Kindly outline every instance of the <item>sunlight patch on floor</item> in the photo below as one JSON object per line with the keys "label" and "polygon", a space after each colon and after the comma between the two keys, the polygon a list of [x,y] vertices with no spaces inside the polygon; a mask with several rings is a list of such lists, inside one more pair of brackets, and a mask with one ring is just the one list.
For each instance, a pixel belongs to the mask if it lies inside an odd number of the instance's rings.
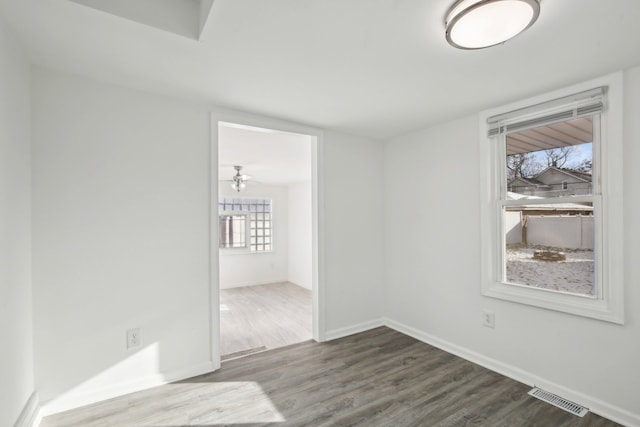
{"label": "sunlight patch on floor", "polygon": [[[188,383],[170,384],[169,394],[177,394],[196,395],[201,404],[188,410],[189,423],[193,425],[212,424],[232,424],[273,423],[287,421],[278,410],[271,400],[258,383],[249,381],[242,382],[198,383]],[[176,427],[183,424],[175,424]],[[172,427],[173,425],[162,424]]]}

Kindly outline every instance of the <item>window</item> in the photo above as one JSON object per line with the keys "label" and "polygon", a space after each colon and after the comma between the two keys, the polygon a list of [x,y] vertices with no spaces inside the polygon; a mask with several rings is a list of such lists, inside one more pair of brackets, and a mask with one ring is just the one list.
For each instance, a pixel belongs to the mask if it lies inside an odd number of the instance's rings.
{"label": "window", "polygon": [[270,199],[219,198],[219,214],[220,232],[219,247],[225,249],[247,249],[251,252],[268,252],[273,250],[272,221],[272,204]]}
{"label": "window", "polygon": [[583,87],[572,92],[564,91],[481,114],[481,154],[483,172],[482,199],[482,294],[489,296],[619,323],[623,320],[622,280],[621,188],[621,77],[610,76],[598,85]]}
{"label": "window", "polygon": [[220,235],[219,247],[224,249],[239,248],[247,248],[246,233],[246,215],[221,214],[219,215]]}

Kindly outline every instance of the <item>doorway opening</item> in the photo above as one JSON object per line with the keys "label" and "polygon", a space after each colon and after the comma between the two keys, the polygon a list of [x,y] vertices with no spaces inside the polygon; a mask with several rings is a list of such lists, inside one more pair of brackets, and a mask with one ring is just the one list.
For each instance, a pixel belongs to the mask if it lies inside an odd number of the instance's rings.
{"label": "doorway opening", "polygon": [[217,128],[217,166],[218,188],[215,225],[217,233],[218,260],[219,352],[221,361],[317,338],[317,242],[315,228],[317,223],[314,178],[317,141],[315,136],[229,122],[219,121]]}

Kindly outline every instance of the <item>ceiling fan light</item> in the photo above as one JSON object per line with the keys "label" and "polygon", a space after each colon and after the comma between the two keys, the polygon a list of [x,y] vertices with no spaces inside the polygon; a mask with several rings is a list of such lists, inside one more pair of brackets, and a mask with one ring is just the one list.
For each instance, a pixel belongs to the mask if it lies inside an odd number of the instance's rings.
{"label": "ceiling fan light", "polygon": [[446,29],[445,33],[447,41],[454,47],[464,49],[481,49],[502,43],[521,33],[533,24],[538,19],[540,8],[538,0],[458,0],[450,9],[445,24]]}

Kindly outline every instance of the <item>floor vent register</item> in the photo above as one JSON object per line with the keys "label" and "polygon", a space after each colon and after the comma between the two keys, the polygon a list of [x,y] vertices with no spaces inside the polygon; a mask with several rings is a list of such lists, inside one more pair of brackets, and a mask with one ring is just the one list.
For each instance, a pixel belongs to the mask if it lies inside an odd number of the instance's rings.
{"label": "floor vent register", "polygon": [[582,406],[567,400],[561,397],[536,387],[534,387],[528,394],[539,399],[564,410],[580,417],[582,417],[590,411],[588,409]]}

